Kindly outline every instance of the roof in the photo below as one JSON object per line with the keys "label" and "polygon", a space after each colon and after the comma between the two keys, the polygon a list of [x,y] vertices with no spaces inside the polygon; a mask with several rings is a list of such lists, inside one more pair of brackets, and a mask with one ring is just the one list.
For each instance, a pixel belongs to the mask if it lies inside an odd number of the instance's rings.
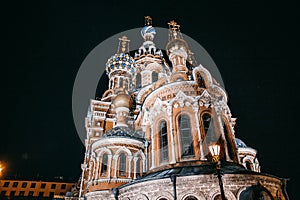
{"label": "roof", "polygon": [[145,140],[144,135],[140,130],[135,131],[131,128],[124,126],[117,126],[107,131],[103,136],[103,138],[112,137],[121,137],[135,139],[142,141],[144,141]]}

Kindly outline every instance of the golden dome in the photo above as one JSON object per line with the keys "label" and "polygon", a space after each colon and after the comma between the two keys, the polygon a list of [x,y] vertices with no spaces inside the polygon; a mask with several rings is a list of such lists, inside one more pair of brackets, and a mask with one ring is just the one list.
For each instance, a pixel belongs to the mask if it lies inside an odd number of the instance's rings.
{"label": "golden dome", "polygon": [[113,101],[113,104],[115,108],[120,107],[125,107],[129,108],[131,104],[131,96],[127,94],[120,94],[116,96]]}

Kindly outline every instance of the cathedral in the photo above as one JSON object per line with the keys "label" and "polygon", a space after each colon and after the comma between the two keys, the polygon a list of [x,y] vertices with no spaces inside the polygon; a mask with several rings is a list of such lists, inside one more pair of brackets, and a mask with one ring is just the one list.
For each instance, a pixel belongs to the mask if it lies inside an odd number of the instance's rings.
{"label": "cathedral", "polygon": [[[169,32],[168,41],[165,50],[158,49],[155,44],[156,31],[152,24],[151,17],[145,16],[145,25],[141,32],[141,36],[144,40],[139,49],[131,52],[129,48],[131,38],[124,36],[119,39],[119,47],[116,47],[116,54],[109,58],[106,64],[106,74],[108,78],[107,88],[101,98],[91,100],[85,123],[86,128],[85,153],[82,169],[82,174],[79,180],[77,198],[81,199],[126,200],[214,200],[220,199],[235,200],[289,200],[286,190],[286,180],[278,177],[260,172],[260,167],[255,150],[236,137],[234,130],[236,119],[232,115],[227,103],[228,97],[225,91],[209,72],[205,66],[198,65],[189,46],[180,30],[180,25],[174,21],[168,22]],[[74,197],[65,197],[70,199]]]}

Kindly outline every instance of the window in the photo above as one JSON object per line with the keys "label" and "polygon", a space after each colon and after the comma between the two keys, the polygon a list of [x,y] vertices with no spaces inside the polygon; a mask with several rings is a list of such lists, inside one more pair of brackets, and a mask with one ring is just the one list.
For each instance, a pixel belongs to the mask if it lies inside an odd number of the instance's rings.
{"label": "window", "polygon": [[13,187],[17,187],[18,186],[18,182],[13,182]]}
{"label": "window", "polygon": [[66,189],[66,184],[62,184],[61,187],[61,189]]}
{"label": "window", "polygon": [[29,191],[28,196],[33,196],[34,192],[35,191]]}
{"label": "window", "polygon": [[22,188],[26,188],[27,184],[27,182],[23,182],[22,184]]}
{"label": "window", "polygon": [[54,192],[50,192],[49,197],[52,198],[54,197]]}
{"label": "window", "polygon": [[167,125],[166,121],[162,121],[160,124],[160,160],[161,162],[166,161],[168,161],[169,157],[168,159],[168,138],[167,129]]}
{"label": "window", "polygon": [[46,184],[45,183],[41,183],[41,187],[43,190],[46,186]]}
{"label": "window", "polygon": [[246,162],[246,167],[248,170],[252,170],[251,164],[250,161],[246,161],[245,164]]}
{"label": "window", "polygon": [[189,196],[184,199],[185,200],[197,200],[197,198],[193,196]]}
{"label": "window", "polygon": [[56,184],[51,184],[51,189],[55,189],[56,188]]}
{"label": "window", "polygon": [[6,191],[2,190],[0,194],[0,196],[5,196],[6,195]]}
{"label": "window", "polygon": [[11,191],[10,194],[10,196],[15,196],[16,191]]}
{"label": "window", "polygon": [[179,125],[181,144],[181,151],[182,157],[189,157],[194,155],[193,139],[192,138],[190,124],[190,119],[187,115],[183,115],[179,117]]}
{"label": "window", "polygon": [[123,78],[120,78],[119,81],[119,88],[122,88],[123,86]]}
{"label": "window", "polygon": [[137,73],[136,78],[136,88],[140,88],[141,86],[141,74],[139,73]]}
{"label": "window", "polygon": [[106,154],[104,154],[102,158],[101,169],[101,175],[106,175],[107,169],[108,159],[108,155]]}
{"label": "window", "polygon": [[153,73],[152,71],[152,82],[156,82],[158,79],[158,73],[154,71]]}
{"label": "window", "polygon": [[222,198],[220,194],[219,194],[215,196],[213,200],[222,200]]}
{"label": "window", "polygon": [[121,155],[120,153],[119,162],[119,175],[122,176],[126,176],[126,156],[123,152]]}
{"label": "window", "polygon": [[208,144],[212,142],[216,142],[218,140],[215,137],[214,123],[212,118],[210,114],[206,113],[202,115],[202,119],[204,131],[205,136],[204,140],[205,139],[206,144]]}
{"label": "window", "polygon": [[26,191],[20,191],[19,194],[19,196],[24,196],[25,192]]}
{"label": "window", "polygon": [[197,79],[198,85],[202,88],[206,88],[205,85],[204,80],[199,73],[198,75],[197,73]]}
{"label": "window", "polygon": [[9,182],[4,182],[3,188],[4,187],[8,187],[9,186]]}
{"label": "window", "polygon": [[44,192],[39,192],[38,196],[41,197],[44,195]]}
{"label": "window", "polygon": [[228,151],[230,159],[232,160],[234,159],[233,150],[234,149],[231,142],[229,135],[228,127],[226,125],[224,121],[223,122],[223,129],[225,137],[227,144]]}
{"label": "window", "polygon": [[139,156],[136,162],[136,177],[138,177],[142,176],[142,161],[140,157]]}
{"label": "window", "polygon": [[31,183],[30,189],[31,188],[35,188],[36,187],[36,183]]}

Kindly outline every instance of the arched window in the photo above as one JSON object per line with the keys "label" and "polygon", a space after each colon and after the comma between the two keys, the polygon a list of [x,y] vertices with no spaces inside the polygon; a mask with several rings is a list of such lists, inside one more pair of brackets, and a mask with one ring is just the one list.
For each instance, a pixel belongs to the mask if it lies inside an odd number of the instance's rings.
{"label": "arched window", "polygon": [[121,153],[119,157],[119,175],[122,176],[126,176],[126,157],[125,153]]}
{"label": "arched window", "polygon": [[119,78],[119,88],[122,88],[123,86],[123,78]]}
{"label": "arched window", "polygon": [[104,154],[102,158],[101,169],[101,176],[105,176],[107,172],[108,166],[108,155],[106,154]]}
{"label": "arched window", "polygon": [[214,143],[219,139],[215,138],[216,134],[214,128],[214,123],[212,118],[210,114],[206,113],[202,115],[202,119],[204,132],[205,136],[204,141],[205,139],[206,144],[210,144],[212,142]]}
{"label": "arched window", "polygon": [[142,176],[142,160],[139,156],[136,162],[136,177],[138,177]]}
{"label": "arched window", "polygon": [[139,73],[137,73],[136,78],[136,88],[140,88],[141,86],[141,74]]}
{"label": "arched window", "polygon": [[197,74],[197,79],[198,85],[202,88],[206,88],[204,80],[200,74]]}
{"label": "arched window", "polygon": [[185,198],[183,199],[185,200],[199,200],[195,197],[193,196],[189,196]]}
{"label": "arched window", "polygon": [[168,159],[168,138],[167,129],[167,125],[166,121],[161,121],[160,126],[160,160],[161,162],[166,161],[168,161],[169,157]]}
{"label": "arched window", "polygon": [[215,196],[213,200],[222,200],[222,198],[220,194],[219,194]]}
{"label": "arched window", "polygon": [[246,168],[249,170],[252,170],[252,165],[250,161],[248,160],[244,163],[246,164]]}
{"label": "arched window", "polygon": [[224,121],[223,122],[223,129],[225,137],[227,144],[228,151],[230,159],[232,160],[234,159],[233,150],[234,149],[232,145],[232,143],[229,136],[228,126],[226,125]]}
{"label": "arched window", "polygon": [[186,115],[181,115],[179,118],[179,125],[181,144],[181,151],[182,157],[186,157],[193,156],[194,154],[194,150],[193,141],[191,133],[190,118]]}
{"label": "arched window", "polygon": [[152,82],[156,82],[158,79],[158,73],[154,71],[152,73]]}

